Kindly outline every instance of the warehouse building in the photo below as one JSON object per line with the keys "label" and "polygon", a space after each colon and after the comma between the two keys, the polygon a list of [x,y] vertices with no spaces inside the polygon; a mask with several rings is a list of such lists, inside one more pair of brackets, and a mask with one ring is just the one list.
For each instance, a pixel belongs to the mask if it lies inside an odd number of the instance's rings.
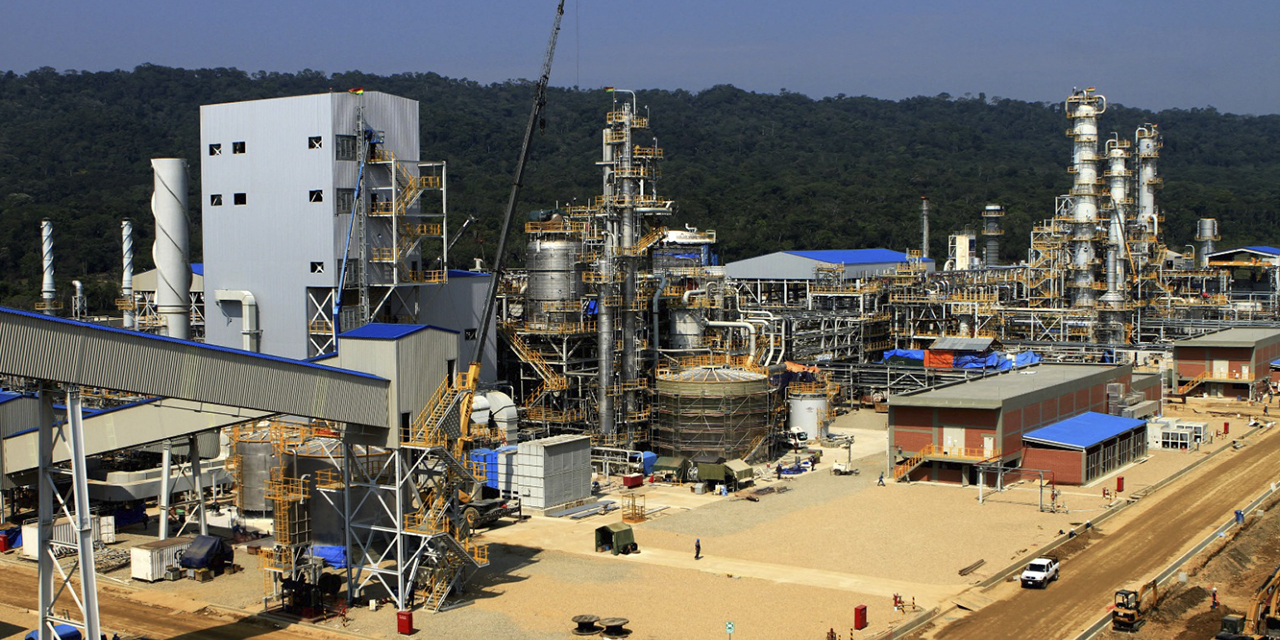
{"label": "warehouse building", "polygon": [[[1024,437],[1033,431],[1086,412],[1104,413],[1120,411],[1119,402],[1133,399],[1136,391],[1144,402],[1161,397],[1157,375],[1134,375],[1131,366],[1052,364],[1033,366],[975,380],[891,397],[889,401],[889,444],[899,463],[894,471],[897,479],[928,480],[968,484],[977,482],[977,465],[999,465],[1007,469],[1023,466],[1025,453]],[[1090,441],[1087,448],[1099,443]]]}
{"label": "warehouse building", "polygon": [[1174,343],[1173,356],[1182,394],[1191,393],[1201,386],[1205,393],[1215,397],[1254,397],[1270,378],[1271,362],[1280,357],[1280,329],[1268,328],[1233,328],[1209,334],[1181,340]]}
{"label": "warehouse building", "polygon": [[[893,272],[899,264],[908,262],[911,258],[906,253],[878,248],[869,249],[837,250],[782,251],[728,263],[725,267],[727,277],[739,280],[762,280],[811,281],[815,279],[815,268],[833,265],[844,266],[844,279],[856,279]],[[921,260],[927,272],[935,271],[934,261],[928,257]]]}

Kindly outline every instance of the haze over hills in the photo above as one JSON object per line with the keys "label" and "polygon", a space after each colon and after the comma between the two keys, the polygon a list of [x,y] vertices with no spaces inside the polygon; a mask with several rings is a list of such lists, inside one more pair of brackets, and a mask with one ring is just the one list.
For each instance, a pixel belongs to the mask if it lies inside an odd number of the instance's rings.
{"label": "haze over hills", "polygon": [[[840,96],[815,100],[797,93],[757,94],[722,85],[698,92],[656,90],[638,92],[638,104],[649,109],[654,137],[666,153],[660,192],[678,201],[679,211],[669,226],[717,229],[726,261],[781,249],[885,247],[902,250],[919,244],[918,197],[927,195],[933,204],[931,255],[945,255],[946,234],[965,227],[978,229],[982,206],[993,201],[1008,209],[1001,251],[1005,262],[1024,258],[1032,224],[1052,215],[1055,196],[1069,189],[1070,142],[1061,103],[1030,103],[978,95],[919,97],[897,101]],[[49,68],[0,78],[0,304],[28,308],[38,295],[40,268],[39,220],[55,221],[58,280],[84,279],[93,309],[111,308],[119,273],[119,220],[132,217],[138,236],[137,269],[149,268],[151,171],[148,159],[167,155],[189,158],[192,194],[199,194],[199,104],[366,88],[417,99],[421,104],[423,158],[448,160],[451,228],[472,214],[479,219],[453,248],[452,267],[467,266],[474,255],[492,259],[497,231],[532,94],[532,85],[522,81],[486,85],[429,74],[249,73],[232,69],[187,70],[145,65],[130,71],[60,73]],[[1206,109],[1151,111],[1124,107],[1123,87],[1111,87],[1101,129],[1128,138],[1141,123],[1157,122],[1165,138],[1159,170],[1166,184],[1158,199],[1166,215],[1166,243],[1175,250],[1190,242],[1197,217],[1218,217],[1224,247],[1280,242],[1280,116],[1237,116]],[[602,90],[551,89],[542,134],[535,139],[520,209],[541,209],[591,198],[599,189],[600,128],[614,96]],[[199,256],[199,197],[192,195],[193,245]],[[510,250],[518,256],[524,243],[514,242]]]}

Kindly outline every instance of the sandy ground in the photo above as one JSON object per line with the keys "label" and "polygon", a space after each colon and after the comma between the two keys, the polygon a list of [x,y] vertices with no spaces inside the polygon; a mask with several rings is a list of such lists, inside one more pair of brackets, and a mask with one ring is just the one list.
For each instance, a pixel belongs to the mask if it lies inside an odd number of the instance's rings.
{"label": "sandy ground", "polygon": [[[850,449],[825,449],[816,471],[776,481],[768,466],[759,466],[757,486],[787,487],[788,492],[763,496],[758,502],[691,493],[688,487],[648,487],[644,500],[652,519],[634,526],[641,553],[622,557],[594,552],[593,529],[621,518],[617,513],[578,520],[538,517],[489,529],[481,538],[490,544],[491,566],[476,575],[461,605],[441,613],[414,612],[419,637],[447,637],[458,640],[505,638],[568,638],[574,614],[629,618],[634,638],[721,638],[726,621],[736,624],[735,638],[823,638],[833,628],[844,638],[869,638],[903,622],[908,616],[891,608],[891,597],[897,593],[925,608],[946,608],[961,593],[1058,536],[1060,531],[1101,515],[1114,501],[1102,498],[1102,489],[1115,487],[1115,475],[1124,475],[1127,493],[1141,490],[1230,442],[1225,438],[1194,452],[1154,452],[1149,459],[1087,486],[1061,488],[1066,510],[1044,513],[1037,508],[1041,493],[1032,481],[1017,483],[978,502],[978,489],[926,483],[875,485],[885,465],[885,415],[866,410],[839,416],[832,431],[855,438]],[[130,581],[127,567],[101,581],[119,600],[104,601],[104,619],[121,620],[148,610],[129,607],[147,605],[194,616],[203,602],[221,605],[221,627],[238,629],[225,611],[260,612],[263,582],[256,558],[239,552],[236,559],[247,571],[203,584],[187,581],[151,585]],[[346,624],[334,619],[319,626],[363,637],[396,638],[394,612],[353,609]],[[0,636],[30,624],[20,602],[0,597],[0,621],[16,626],[0,627]],[[1206,407],[1201,403],[1185,410],[1200,419],[1231,420],[1234,435],[1244,428],[1244,418],[1222,418],[1206,412],[1240,406]],[[855,605],[867,604],[871,627],[851,634]],[[830,475],[831,463],[852,458],[859,476]],[[1105,528],[1106,533],[1145,516],[1123,513]],[[986,564],[967,577],[958,576],[958,570],[981,559]],[[149,535],[127,532],[125,545],[152,539]],[[704,559],[693,559],[693,540],[701,539]],[[148,634],[158,640],[183,634]],[[12,570],[34,574],[34,565]]]}

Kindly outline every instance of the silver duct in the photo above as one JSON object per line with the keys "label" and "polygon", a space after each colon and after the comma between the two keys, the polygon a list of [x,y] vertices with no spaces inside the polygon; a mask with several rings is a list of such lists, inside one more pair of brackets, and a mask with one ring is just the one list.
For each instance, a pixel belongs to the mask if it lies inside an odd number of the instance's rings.
{"label": "silver duct", "polygon": [[170,337],[185,339],[189,337],[191,272],[188,257],[187,182],[187,160],[176,158],[160,158],[151,160],[154,173],[154,191],[152,203],[156,234],[152,255],[158,271],[156,299],[157,309],[165,331]]}
{"label": "silver duct", "polygon": [[929,217],[930,207],[927,197],[922,197],[921,210],[922,239],[921,250],[921,254],[922,258],[929,258]]}

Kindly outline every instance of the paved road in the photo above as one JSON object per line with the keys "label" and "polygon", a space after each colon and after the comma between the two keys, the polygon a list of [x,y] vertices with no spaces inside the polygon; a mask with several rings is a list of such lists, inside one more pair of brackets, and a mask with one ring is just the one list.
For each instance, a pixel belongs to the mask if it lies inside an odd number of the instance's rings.
{"label": "paved road", "polygon": [[1002,599],[941,629],[935,636],[955,640],[1009,637],[1040,638],[1067,638],[1076,636],[1108,609],[1117,588],[1133,588],[1141,579],[1150,579],[1226,519],[1235,510],[1244,506],[1280,476],[1280,438],[1274,431],[1256,436],[1243,450],[1226,452],[1133,506],[1135,515],[1113,529],[1102,528],[1104,536],[1064,563],[1061,579],[1044,590],[1020,590],[1013,584],[1002,585],[988,595]]}
{"label": "paved road", "polygon": [[[99,584],[99,598],[101,626],[109,634],[116,632],[143,635],[160,640],[242,640],[261,637],[265,640],[339,639],[343,637],[311,627],[286,627],[278,630],[270,623],[223,611],[191,611],[143,601],[147,594],[139,591],[134,597],[126,590]],[[26,629],[34,628],[38,621],[34,614],[26,614],[23,609],[37,609],[37,582],[35,565],[31,563],[5,563],[2,569],[4,586],[0,590],[0,622]],[[66,606],[73,607],[74,603],[64,594]]]}

